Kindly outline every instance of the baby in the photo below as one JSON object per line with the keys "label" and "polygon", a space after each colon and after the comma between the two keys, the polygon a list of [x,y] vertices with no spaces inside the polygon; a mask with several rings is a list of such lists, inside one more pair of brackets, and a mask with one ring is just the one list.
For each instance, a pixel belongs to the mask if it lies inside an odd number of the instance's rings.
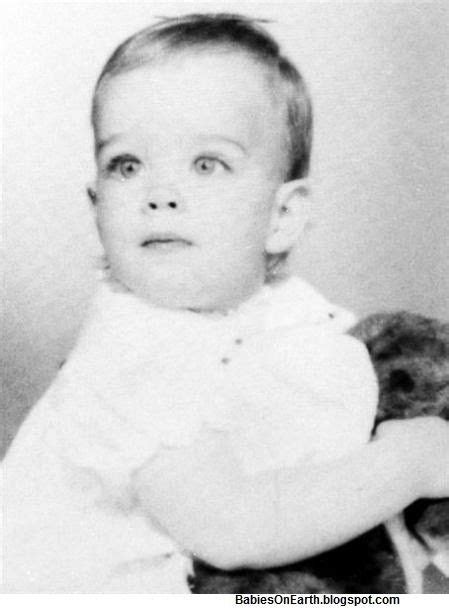
{"label": "baby", "polygon": [[76,346],[53,384],[31,412],[4,460],[5,500],[5,592],[112,593],[187,593],[192,555],[223,569],[281,565],[324,551],[380,523],[420,497],[449,496],[449,425],[433,417],[381,426],[376,442],[368,444],[377,402],[376,380],[363,344],[344,333],[354,322],[352,314],[332,305],[304,281],[281,274],[283,261],[300,237],[307,221],[307,177],[311,142],[311,105],[303,79],[259,24],[234,15],[194,15],[159,22],[126,40],[109,59],[97,81],[92,110],[98,178],[88,189],[108,268]]}

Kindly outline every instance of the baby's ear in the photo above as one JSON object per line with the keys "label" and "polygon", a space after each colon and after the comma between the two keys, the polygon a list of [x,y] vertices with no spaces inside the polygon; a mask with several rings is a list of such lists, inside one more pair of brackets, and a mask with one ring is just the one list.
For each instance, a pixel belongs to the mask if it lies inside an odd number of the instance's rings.
{"label": "baby's ear", "polygon": [[97,201],[97,194],[94,188],[93,184],[88,184],[86,187],[86,192],[91,203],[95,206]]}
{"label": "baby's ear", "polygon": [[310,219],[310,199],[308,183],[304,179],[300,179],[283,183],[279,188],[276,194],[271,219],[269,231],[265,246],[266,252],[270,254],[276,254],[288,251],[296,244],[303,233]]}

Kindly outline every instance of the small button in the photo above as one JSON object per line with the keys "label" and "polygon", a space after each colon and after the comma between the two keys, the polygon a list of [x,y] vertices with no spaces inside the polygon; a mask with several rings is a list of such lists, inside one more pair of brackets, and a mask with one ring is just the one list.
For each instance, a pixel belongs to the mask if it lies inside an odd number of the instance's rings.
{"label": "small button", "polygon": [[230,361],[231,360],[227,357],[223,357],[221,360],[221,363],[224,364],[228,364]]}

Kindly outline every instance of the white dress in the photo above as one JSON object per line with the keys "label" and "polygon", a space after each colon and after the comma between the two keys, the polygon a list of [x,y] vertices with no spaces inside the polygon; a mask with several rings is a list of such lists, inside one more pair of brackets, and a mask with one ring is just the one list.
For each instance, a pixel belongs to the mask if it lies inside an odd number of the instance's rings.
{"label": "white dress", "polygon": [[31,411],[3,461],[4,592],[41,593],[188,593],[187,578],[191,565],[189,554],[140,511],[130,488],[131,475],[162,447],[191,444],[203,426],[229,431],[235,452],[246,472],[335,458],[368,442],[377,400],[376,380],[364,346],[344,333],[354,322],[352,315],[329,304],[320,294],[296,277],[279,283],[267,286],[236,310],[221,316],[155,308],[111,283],[103,282],[75,347],[51,387]]}

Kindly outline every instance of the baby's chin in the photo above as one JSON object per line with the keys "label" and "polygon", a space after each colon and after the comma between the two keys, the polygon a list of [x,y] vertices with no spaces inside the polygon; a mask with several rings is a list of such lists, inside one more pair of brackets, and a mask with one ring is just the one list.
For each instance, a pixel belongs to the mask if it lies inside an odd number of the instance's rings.
{"label": "baby's chin", "polygon": [[158,278],[151,282],[138,280],[131,278],[114,278],[137,297],[156,307],[173,310],[187,310],[202,313],[225,313],[236,308],[251,296],[248,292],[247,286],[242,286],[240,290],[229,290],[227,286],[217,285],[207,285],[197,282],[190,282],[185,278]]}

